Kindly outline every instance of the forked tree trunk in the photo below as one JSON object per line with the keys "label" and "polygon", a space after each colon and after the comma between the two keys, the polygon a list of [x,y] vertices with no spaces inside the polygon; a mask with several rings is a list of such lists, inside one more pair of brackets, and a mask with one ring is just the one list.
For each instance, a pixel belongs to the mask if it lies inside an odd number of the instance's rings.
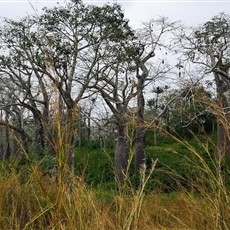
{"label": "forked tree trunk", "polygon": [[125,178],[127,174],[127,170],[129,157],[129,148],[127,139],[125,131],[125,125],[119,125],[117,135],[115,149],[115,175],[116,179],[118,182],[122,182]]}

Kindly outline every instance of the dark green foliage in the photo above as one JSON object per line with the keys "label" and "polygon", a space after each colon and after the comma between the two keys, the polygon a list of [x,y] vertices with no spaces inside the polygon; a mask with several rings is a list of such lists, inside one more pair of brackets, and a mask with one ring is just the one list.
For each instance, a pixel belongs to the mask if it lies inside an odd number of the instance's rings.
{"label": "dark green foliage", "polygon": [[[103,141],[99,139],[89,141],[87,140],[83,140],[81,141],[81,145],[80,147],[83,147],[89,150],[89,151],[99,149],[103,149],[103,148],[110,151],[111,150],[113,150],[114,146],[114,139],[106,138],[108,139],[103,140]],[[77,141],[76,146],[79,147],[79,141],[78,143]]]}
{"label": "dark green foliage", "polygon": [[[175,143],[175,139],[174,141],[170,136],[162,134],[158,134],[157,139],[157,144],[158,146],[162,146],[166,144],[166,145],[170,145]],[[152,130],[147,130],[146,133],[146,145],[149,146],[153,146],[154,144],[154,131]]]}
{"label": "dark green foliage", "polygon": [[[205,138],[201,136],[188,139],[181,143],[179,143],[172,138],[165,135],[159,135],[158,140],[158,146],[148,146],[146,150],[147,164],[147,172],[154,160],[158,160],[153,174],[146,188],[147,191],[154,190],[160,190],[166,192],[170,192],[179,190],[183,188],[188,190],[192,190],[192,183],[196,181],[201,177],[207,176],[203,164],[205,162],[212,172],[216,176],[216,150],[215,143],[211,141],[216,139],[215,135],[211,137]],[[92,142],[86,147],[77,149],[76,154],[76,164],[75,166],[76,174],[80,176],[84,175],[86,182],[93,187],[97,188],[101,191],[113,190],[117,188],[114,180],[113,165],[113,154],[108,150],[101,150],[98,142]],[[134,172],[133,167],[133,162],[132,162],[129,175],[133,188],[138,188],[140,181],[140,174]],[[225,176],[225,182],[229,181],[227,160],[223,164],[222,169]],[[147,144],[151,143],[152,131],[147,131]],[[208,154],[202,145],[207,143],[208,147]],[[195,155],[190,148],[190,146],[199,155]],[[99,192],[98,196],[101,196],[101,192]]]}
{"label": "dark green foliage", "polygon": [[[210,136],[208,137],[198,136],[191,139],[184,140],[180,143],[165,135],[159,135],[158,140],[158,146],[151,146],[152,131],[147,131],[147,137],[148,147],[146,148],[147,166],[147,173],[153,161],[157,159],[156,167],[146,187],[146,191],[159,190],[163,192],[168,192],[177,191],[181,189],[194,190],[193,183],[197,182],[202,177],[207,177],[206,186],[208,188],[210,187],[208,180],[209,175],[205,173],[203,162],[204,161],[213,173],[213,175],[217,177],[216,147],[215,145],[216,135]],[[112,194],[118,189],[114,179],[112,144],[106,146],[110,147],[105,150],[101,149],[99,141],[91,141],[84,147],[76,149],[75,162],[75,172],[77,176],[83,177],[87,184],[95,189],[97,197],[106,201],[110,201]],[[30,160],[17,163],[16,166],[17,170],[21,172],[22,177],[22,181],[26,181],[29,177],[31,173],[30,167],[37,164],[37,160],[34,154],[30,154]],[[45,155],[45,157],[40,161],[39,166],[44,175],[52,176],[51,174],[56,166],[56,158],[50,155]],[[230,186],[230,175],[229,171],[230,159],[226,158],[222,164],[220,169],[223,176],[224,182],[229,189]],[[134,172],[132,165],[131,165],[129,174],[132,187],[137,189],[140,183],[140,174]],[[1,162],[1,168],[12,170],[12,162],[10,165],[9,161]],[[208,143],[208,154],[202,145],[202,144]],[[196,156],[188,146],[195,150],[201,157]],[[0,171],[4,174],[3,170]]]}
{"label": "dark green foliage", "polygon": [[82,174],[85,178],[86,182],[90,185],[94,187],[99,187],[110,188],[115,186],[114,176],[113,163],[113,155],[109,152],[103,150],[99,148],[92,149],[86,148],[77,148],[76,152],[75,161],[75,171],[77,175],[82,176]]}
{"label": "dark green foliage", "polygon": [[[182,152],[184,153],[187,151],[182,147],[181,147],[174,145],[164,145],[166,146],[156,147],[151,147],[147,148],[147,167],[150,167],[151,165],[152,160],[154,160],[158,159],[157,165],[152,177],[148,186],[148,189],[156,189],[156,188],[164,191],[167,192],[174,190],[176,190],[178,185],[184,182],[184,177],[186,173],[187,170],[185,157],[183,156]],[[177,148],[181,154],[177,153],[176,150]]]}
{"label": "dark green foliage", "polygon": [[39,165],[41,169],[42,172],[45,173],[51,174],[51,172],[55,170],[56,167],[57,169],[57,165],[56,158],[52,155],[47,154],[47,156],[46,154],[42,160],[41,160]]}
{"label": "dark green foliage", "polygon": [[221,170],[223,177],[223,179],[228,190],[230,190],[230,157],[226,157],[224,160],[223,164],[222,165]]}
{"label": "dark green foliage", "polygon": [[210,188],[209,181],[211,174],[213,179],[218,180],[219,175],[218,174],[221,167],[221,169],[224,176],[225,174],[224,183],[229,185],[230,177],[226,172],[229,171],[228,159],[224,161],[220,167],[218,166],[217,151],[216,144],[215,146],[216,135],[211,136],[199,136],[187,139],[183,139],[181,143],[174,141],[174,144],[169,138],[169,142],[167,145],[167,137],[165,137],[166,142],[159,142],[159,146],[155,147],[151,147],[151,146],[147,148],[147,162],[148,166],[150,166],[152,159],[158,159],[158,162],[152,178],[151,178],[150,182],[147,187],[150,189],[158,188],[162,190],[167,192],[172,191],[176,191],[182,188],[189,190],[193,190],[194,189],[193,185],[199,183],[200,178],[203,178],[206,184],[206,188]]}

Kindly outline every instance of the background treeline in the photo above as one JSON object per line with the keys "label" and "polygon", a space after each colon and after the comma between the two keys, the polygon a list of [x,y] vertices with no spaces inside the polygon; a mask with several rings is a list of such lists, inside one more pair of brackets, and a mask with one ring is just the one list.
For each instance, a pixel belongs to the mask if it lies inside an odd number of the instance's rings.
{"label": "background treeline", "polygon": [[[40,15],[31,15],[17,21],[6,19],[2,22],[1,33],[1,55],[0,59],[1,87],[1,159],[16,157],[24,161],[34,158],[41,159],[45,156],[57,157],[58,167],[65,164],[69,169],[74,170],[75,148],[100,143],[99,147],[106,150],[108,141],[113,152],[116,180],[121,181],[127,177],[127,172],[133,158],[135,171],[138,172],[146,163],[145,146],[158,146],[158,136],[174,135],[178,139],[205,135],[216,135],[218,148],[214,151],[217,158],[229,154],[228,122],[229,66],[228,50],[229,35],[228,24],[229,16],[222,13],[198,28],[187,29],[178,22],[171,22],[166,18],[162,17],[146,23],[140,28],[135,30],[131,28],[120,6],[115,4],[102,6],[86,5],[79,1],[74,1],[69,4],[51,9],[44,9]],[[152,141],[145,142],[145,138],[149,139],[148,134],[153,133]]]}

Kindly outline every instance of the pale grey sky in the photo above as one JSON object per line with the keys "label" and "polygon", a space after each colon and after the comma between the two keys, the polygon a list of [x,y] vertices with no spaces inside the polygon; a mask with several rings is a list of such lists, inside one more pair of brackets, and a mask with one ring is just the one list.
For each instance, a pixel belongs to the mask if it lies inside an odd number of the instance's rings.
{"label": "pale grey sky", "polygon": [[137,24],[141,21],[147,21],[152,18],[156,18],[158,16],[167,16],[170,20],[175,21],[180,20],[187,25],[197,25],[202,23],[210,19],[215,15],[216,15],[220,12],[229,12],[230,6],[230,2],[213,1],[208,2],[200,1],[166,1],[137,1],[139,2],[134,2],[130,4],[126,7],[126,17],[130,18],[131,22]]}
{"label": "pale grey sky", "polygon": [[[132,25],[134,26],[138,26],[140,22],[148,21],[149,19],[156,18],[159,16],[164,16],[168,17],[171,21],[180,20],[187,25],[197,25],[202,23],[208,20],[213,16],[221,12],[228,12],[230,8],[230,1],[197,1],[181,0],[177,1],[171,0],[166,1],[164,0],[145,0],[141,1],[123,0],[111,0],[107,1],[101,0],[94,0],[84,2],[92,2],[98,4],[109,2],[114,2],[121,3],[125,11],[125,15],[129,18]],[[36,0],[11,0],[3,1],[5,0],[0,0],[0,16],[2,17],[19,18],[29,13],[34,13],[31,4],[28,2],[31,2],[35,9],[40,9],[45,6],[49,7],[56,5],[57,2],[62,3],[67,2],[64,0],[55,0],[42,1]]]}

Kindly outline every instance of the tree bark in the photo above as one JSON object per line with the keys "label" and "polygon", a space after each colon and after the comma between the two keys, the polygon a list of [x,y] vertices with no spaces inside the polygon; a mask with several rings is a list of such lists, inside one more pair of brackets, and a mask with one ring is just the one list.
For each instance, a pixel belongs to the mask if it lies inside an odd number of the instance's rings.
{"label": "tree bark", "polygon": [[135,171],[139,171],[144,167],[146,163],[145,150],[145,130],[142,128],[137,128],[136,131],[136,135],[135,140],[136,138],[135,149]]}
{"label": "tree bark", "polygon": [[127,174],[128,165],[129,153],[129,148],[127,138],[125,132],[125,125],[119,125],[118,128],[116,141],[115,148],[115,175],[116,179],[118,182],[122,182],[125,178]]}
{"label": "tree bark", "polygon": [[138,83],[137,88],[138,92],[137,97],[137,105],[138,109],[137,114],[136,120],[137,118],[137,127],[135,131],[135,144],[134,142],[135,150],[135,171],[140,171],[140,170],[145,164],[146,159],[145,154],[145,130],[143,126],[144,124],[144,108],[145,104],[143,92],[144,79],[140,76],[138,79]]}
{"label": "tree bark", "polygon": [[137,127],[135,133],[135,144],[134,142],[135,150],[135,171],[140,171],[140,169],[144,166],[146,162],[145,151],[145,130],[143,126],[144,124],[144,111],[145,103],[143,91],[145,82],[148,75],[148,71],[144,63],[141,63],[142,74],[137,73],[137,80],[138,78],[137,87],[137,115],[136,113]]}
{"label": "tree bark", "polygon": [[230,156],[230,143],[229,136],[226,132],[226,130],[222,124],[217,124],[217,144],[219,156],[220,158],[224,156]]}
{"label": "tree bark", "polygon": [[[228,156],[230,156],[230,121],[229,110],[230,102],[227,95],[229,95],[230,91],[230,81],[220,74],[214,72],[215,79],[217,88],[217,96],[220,103],[221,110],[224,114],[224,119],[219,118],[220,120],[217,124],[217,144],[219,157]],[[220,67],[224,68],[224,65],[220,65]],[[228,75],[227,71],[225,74]]]}

